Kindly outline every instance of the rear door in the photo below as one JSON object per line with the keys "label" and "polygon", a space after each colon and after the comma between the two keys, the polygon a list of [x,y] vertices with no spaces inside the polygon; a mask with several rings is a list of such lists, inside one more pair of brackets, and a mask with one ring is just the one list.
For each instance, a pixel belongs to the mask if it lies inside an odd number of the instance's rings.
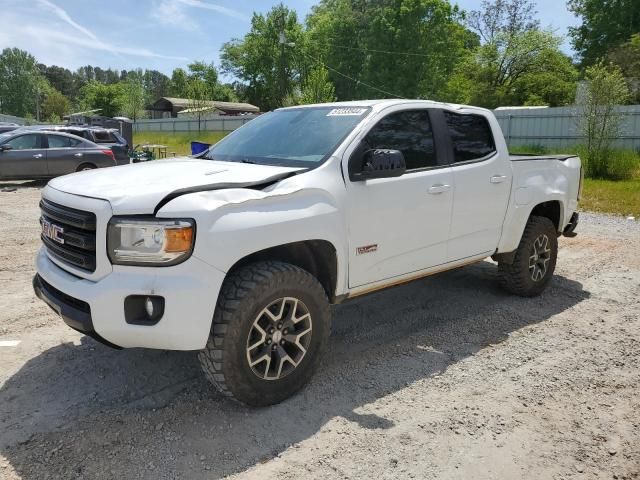
{"label": "rear door", "polygon": [[85,141],[79,137],[48,133],[47,138],[48,148],[46,148],[48,168],[51,176],[57,176],[75,172],[84,161],[85,153],[84,151]]}
{"label": "rear door", "polygon": [[27,133],[14,137],[2,144],[11,148],[0,153],[0,177],[5,178],[30,178],[47,177],[48,173],[45,149],[43,147],[44,140],[44,135],[39,133]]}
{"label": "rear door", "polygon": [[510,195],[512,175],[509,159],[499,153],[489,121],[485,116],[478,114],[453,112],[444,110],[444,118],[449,135],[451,158],[451,164],[455,187],[452,218],[448,246],[448,260],[453,261],[484,253],[492,254],[497,248]]}

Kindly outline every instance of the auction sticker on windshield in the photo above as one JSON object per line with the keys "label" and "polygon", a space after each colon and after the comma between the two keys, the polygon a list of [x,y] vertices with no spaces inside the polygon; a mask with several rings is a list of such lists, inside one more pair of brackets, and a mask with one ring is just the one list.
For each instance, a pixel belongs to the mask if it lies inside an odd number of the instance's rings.
{"label": "auction sticker on windshield", "polygon": [[365,108],[337,108],[331,110],[326,116],[361,116],[368,110]]}

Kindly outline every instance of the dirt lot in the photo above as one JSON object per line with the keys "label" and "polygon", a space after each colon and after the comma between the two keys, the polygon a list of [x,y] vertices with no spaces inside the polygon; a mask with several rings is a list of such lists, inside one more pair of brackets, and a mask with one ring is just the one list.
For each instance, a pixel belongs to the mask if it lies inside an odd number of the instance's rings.
{"label": "dirt lot", "polygon": [[[194,353],[135,350],[114,351],[70,330],[31,294],[33,260],[38,244],[38,184],[26,183],[13,192],[0,193],[0,341],[19,340],[18,346],[0,346],[0,479],[92,478],[207,479],[229,475],[238,478],[376,478],[543,479],[640,478],[640,224],[619,218],[584,214],[577,239],[562,239],[558,266],[552,286],[538,299],[510,297],[497,287],[495,264],[485,262],[363,298],[334,308],[334,330],[330,349],[317,376],[300,394],[280,405],[264,409],[248,409],[218,397],[202,377]],[[0,182],[0,191],[13,185]]]}

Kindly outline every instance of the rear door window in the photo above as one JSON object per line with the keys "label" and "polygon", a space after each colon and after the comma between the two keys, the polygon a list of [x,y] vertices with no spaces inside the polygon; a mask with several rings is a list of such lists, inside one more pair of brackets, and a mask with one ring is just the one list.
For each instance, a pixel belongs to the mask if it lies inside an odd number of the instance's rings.
{"label": "rear door window", "polygon": [[82,142],[81,138],[76,138],[68,137],[60,135],[48,135],[48,140],[49,148],[71,148],[79,146]]}
{"label": "rear door window", "polygon": [[454,155],[454,162],[457,163],[478,160],[482,159],[496,152],[496,148],[492,132],[489,124],[487,120],[484,116],[471,114],[461,114],[445,111],[444,113],[450,137],[453,145]]}

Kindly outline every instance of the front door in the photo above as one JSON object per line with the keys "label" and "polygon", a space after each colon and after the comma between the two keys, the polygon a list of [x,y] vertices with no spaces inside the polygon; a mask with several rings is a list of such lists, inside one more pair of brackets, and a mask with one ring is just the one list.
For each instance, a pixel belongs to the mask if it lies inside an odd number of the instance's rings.
{"label": "front door", "polygon": [[48,173],[45,149],[42,148],[42,134],[38,133],[28,133],[14,137],[2,144],[10,149],[0,152],[0,177],[5,178],[29,178],[46,177]]}
{"label": "front door", "polygon": [[348,220],[349,224],[349,286],[352,288],[422,270],[445,262],[453,196],[453,181],[451,168],[444,163],[436,150],[430,114],[428,109],[394,111],[379,120],[364,138],[364,148],[401,150],[407,165],[407,172],[400,177],[348,182],[349,196]]}

